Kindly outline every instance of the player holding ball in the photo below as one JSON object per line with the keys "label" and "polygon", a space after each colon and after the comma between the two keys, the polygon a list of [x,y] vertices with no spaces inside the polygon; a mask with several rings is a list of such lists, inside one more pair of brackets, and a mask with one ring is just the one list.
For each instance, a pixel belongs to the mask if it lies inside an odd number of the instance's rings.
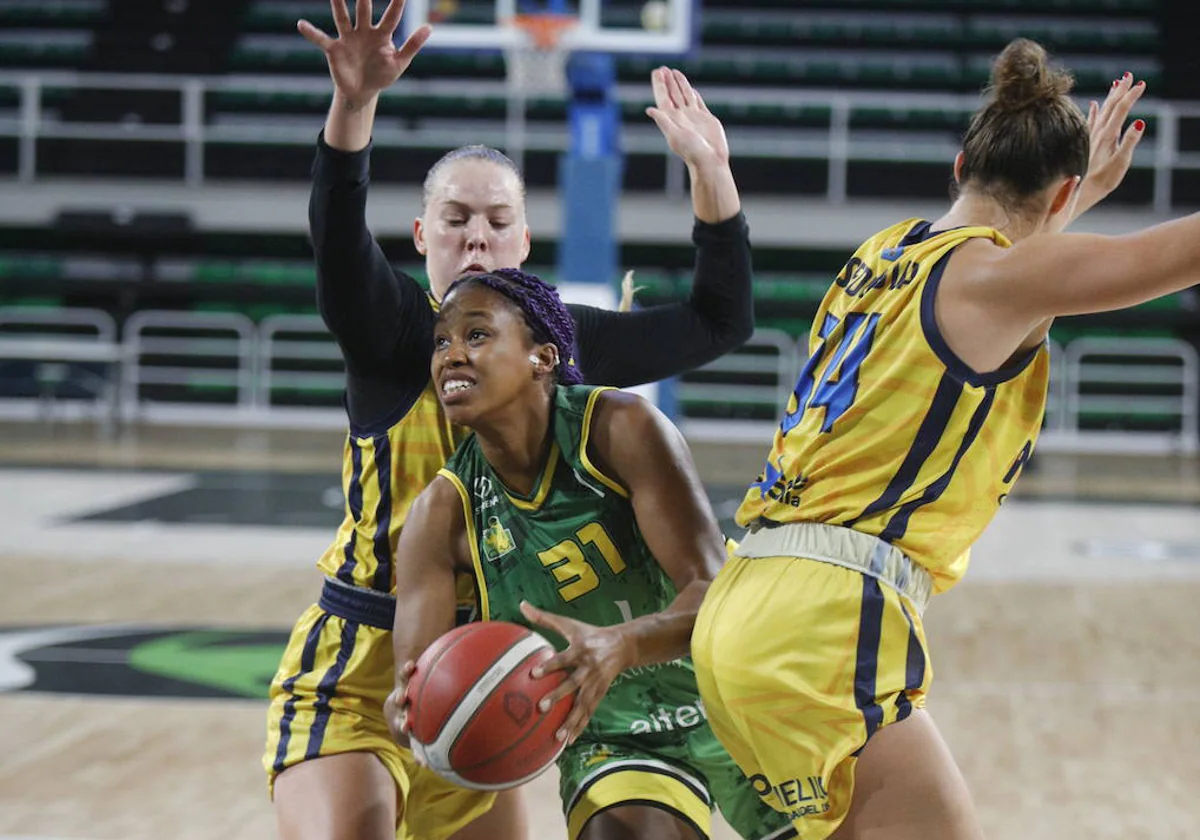
{"label": "player holding ball", "polygon": [[[573,322],[552,286],[512,268],[457,280],[443,299],[435,331],[432,379],[448,421],[473,431],[414,504],[397,547],[397,603],[393,638],[398,684],[388,703],[388,722],[401,742],[427,725],[441,768],[464,780],[486,763],[487,778],[472,787],[501,787],[531,776],[530,755],[557,739],[562,801],[571,840],[618,837],[708,838],[714,806],[743,838],[795,837],[786,817],[765,803],[717,741],[707,723],[688,653],[690,634],[705,590],[725,558],[725,545],[682,436],[655,407],[635,395],[584,385],[572,358]],[[455,627],[456,576],[464,572],[474,577],[480,620],[538,627],[559,652],[538,658],[539,639],[484,626],[443,639]],[[493,755],[455,755],[459,731],[506,728],[516,735],[499,738]],[[451,682],[456,702],[423,703],[435,680]],[[559,726],[543,726],[547,713],[563,721]]]}

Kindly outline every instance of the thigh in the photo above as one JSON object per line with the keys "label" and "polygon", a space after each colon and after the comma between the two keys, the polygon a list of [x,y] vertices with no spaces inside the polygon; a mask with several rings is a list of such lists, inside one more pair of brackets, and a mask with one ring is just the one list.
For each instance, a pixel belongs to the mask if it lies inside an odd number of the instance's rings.
{"label": "thigh", "polygon": [[580,840],[707,840],[707,835],[701,833],[695,825],[684,821],[672,812],[650,805],[625,805],[613,807],[592,816],[579,836]]}
{"label": "thigh", "polygon": [[360,752],[335,755],[309,760],[288,768],[275,779],[274,800],[280,840],[395,840],[398,807],[397,787],[389,770],[373,754]]}
{"label": "thigh", "polygon": [[849,813],[834,837],[839,840],[885,836],[890,840],[921,840],[934,837],[944,840],[982,840],[983,833],[966,783],[931,718],[925,710],[916,710],[905,720],[889,726],[872,738],[858,758],[855,788]]}

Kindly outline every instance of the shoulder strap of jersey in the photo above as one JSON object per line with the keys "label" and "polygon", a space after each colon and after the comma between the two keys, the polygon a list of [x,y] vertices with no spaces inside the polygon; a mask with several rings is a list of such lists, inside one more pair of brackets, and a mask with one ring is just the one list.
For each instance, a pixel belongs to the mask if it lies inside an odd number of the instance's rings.
{"label": "shoulder strap of jersey", "polygon": [[437,474],[448,480],[457,491],[462,507],[473,571],[476,581],[476,590],[479,595],[479,614],[481,619],[486,621],[490,616],[486,582],[483,572],[471,494],[460,477],[444,466]]}
{"label": "shoulder strap of jersey", "polygon": [[[586,473],[613,492],[628,499],[629,493],[616,478],[608,475],[593,462],[588,451],[592,428],[599,399],[602,392],[618,390],[611,387],[574,386],[567,388],[560,386],[559,407],[578,412],[582,408],[581,416],[577,422],[569,424],[572,430],[577,430],[578,439],[573,442],[577,456],[574,460],[584,469]],[[569,401],[569,408],[563,403]]]}

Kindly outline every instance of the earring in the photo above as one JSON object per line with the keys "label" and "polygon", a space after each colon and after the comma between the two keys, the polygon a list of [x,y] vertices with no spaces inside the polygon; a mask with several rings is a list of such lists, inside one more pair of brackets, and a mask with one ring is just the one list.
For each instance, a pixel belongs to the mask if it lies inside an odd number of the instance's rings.
{"label": "earring", "polygon": [[532,365],[536,368],[539,364],[539,360],[537,356],[531,353],[528,358]]}

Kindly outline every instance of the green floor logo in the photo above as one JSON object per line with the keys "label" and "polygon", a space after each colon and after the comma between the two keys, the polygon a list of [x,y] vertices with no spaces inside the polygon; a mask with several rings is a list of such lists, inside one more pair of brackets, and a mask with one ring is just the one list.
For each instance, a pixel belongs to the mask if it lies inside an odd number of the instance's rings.
{"label": "green floor logo", "polygon": [[288,637],[285,631],[219,630],[208,628],[172,628],[138,625],[0,628],[0,692],[22,691],[116,696],[201,698],[264,699]]}

